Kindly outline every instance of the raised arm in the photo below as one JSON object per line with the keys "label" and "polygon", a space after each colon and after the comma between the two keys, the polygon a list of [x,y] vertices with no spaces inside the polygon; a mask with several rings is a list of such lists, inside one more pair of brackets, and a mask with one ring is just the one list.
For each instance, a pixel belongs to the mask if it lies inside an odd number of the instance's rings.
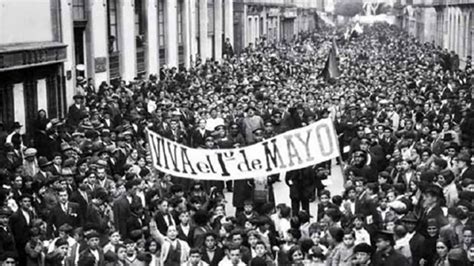
{"label": "raised arm", "polygon": [[165,242],[165,236],[163,236],[159,230],[158,230],[156,222],[154,218],[152,218],[149,225],[150,230],[150,234],[153,238],[154,239],[161,245]]}

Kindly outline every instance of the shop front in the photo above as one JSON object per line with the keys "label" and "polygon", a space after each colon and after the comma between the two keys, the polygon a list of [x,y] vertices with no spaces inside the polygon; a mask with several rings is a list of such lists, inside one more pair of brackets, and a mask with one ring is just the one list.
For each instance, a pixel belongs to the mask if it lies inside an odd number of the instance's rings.
{"label": "shop front", "polygon": [[45,43],[30,43],[0,46],[0,120],[8,129],[16,120],[25,126],[22,128],[29,133],[33,123],[37,116],[38,110],[45,110],[49,118],[57,118],[64,117],[67,110],[64,72],[62,63],[66,60],[66,45],[54,42],[49,42]]}

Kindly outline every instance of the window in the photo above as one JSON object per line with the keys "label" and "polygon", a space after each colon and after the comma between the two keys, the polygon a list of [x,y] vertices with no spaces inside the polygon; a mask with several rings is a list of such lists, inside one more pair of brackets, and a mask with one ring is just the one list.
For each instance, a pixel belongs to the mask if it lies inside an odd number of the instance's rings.
{"label": "window", "polygon": [[195,3],[195,17],[194,15],[195,20],[194,22],[196,39],[197,49],[196,51],[199,56],[200,54],[200,14],[199,1],[196,0]]}
{"label": "window", "polygon": [[86,20],[86,9],[85,0],[73,0],[72,7],[73,5],[73,17],[74,21],[81,21]]}
{"label": "window", "polygon": [[164,10],[164,0],[158,0],[158,20],[159,40],[159,44],[160,48],[164,48],[165,46],[165,37]]}
{"label": "window", "polygon": [[208,0],[208,15],[208,36],[210,36],[214,35],[214,0]]}
{"label": "window", "polygon": [[135,26],[136,42],[136,46],[139,47],[143,47],[143,46],[145,39],[144,15],[143,2],[142,0],[135,0]]}
{"label": "window", "polygon": [[108,11],[107,9],[108,17],[108,23],[109,49],[109,53],[117,52],[119,50],[118,43],[118,23],[117,0],[109,0],[107,1],[108,7],[107,5]]}
{"label": "window", "polygon": [[196,36],[199,36],[200,34],[200,13],[199,2],[201,1],[195,1],[195,19],[195,24],[194,22],[195,28]]}
{"label": "window", "polygon": [[177,11],[177,30],[178,36],[177,34],[178,41],[178,45],[182,45],[183,43],[183,14],[184,4],[182,0],[178,0]]}

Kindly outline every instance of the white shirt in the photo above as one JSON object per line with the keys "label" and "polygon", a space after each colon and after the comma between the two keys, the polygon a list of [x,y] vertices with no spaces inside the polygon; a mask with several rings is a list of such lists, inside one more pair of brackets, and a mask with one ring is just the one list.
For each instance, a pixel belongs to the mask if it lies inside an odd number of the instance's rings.
{"label": "white shirt", "polygon": [[100,260],[99,253],[97,249],[93,250],[94,249],[90,249],[90,250],[92,254],[95,258],[97,262]]}
{"label": "white shirt", "polygon": [[187,236],[189,235],[190,226],[188,225],[184,225],[180,224],[180,226],[184,234]]}
{"label": "white shirt", "polygon": [[23,215],[24,216],[27,223],[28,226],[30,223],[30,216],[28,212],[23,210],[22,208],[21,211]]}
{"label": "white shirt", "polygon": [[[218,266],[235,266],[235,264],[232,263],[230,259],[227,256],[219,262]],[[246,264],[241,261],[236,265],[238,266],[246,266]]]}

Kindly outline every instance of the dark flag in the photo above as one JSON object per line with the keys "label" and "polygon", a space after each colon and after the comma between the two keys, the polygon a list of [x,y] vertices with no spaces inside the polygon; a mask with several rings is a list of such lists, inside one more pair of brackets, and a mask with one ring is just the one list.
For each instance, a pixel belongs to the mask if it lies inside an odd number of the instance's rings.
{"label": "dark flag", "polygon": [[338,67],[337,59],[337,48],[334,40],[333,40],[331,49],[330,50],[328,57],[326,61],[325,66],[321,74],[321,76],[323,76],[325,80],[329,80],[329,79],[338,77],[340,74]]}

